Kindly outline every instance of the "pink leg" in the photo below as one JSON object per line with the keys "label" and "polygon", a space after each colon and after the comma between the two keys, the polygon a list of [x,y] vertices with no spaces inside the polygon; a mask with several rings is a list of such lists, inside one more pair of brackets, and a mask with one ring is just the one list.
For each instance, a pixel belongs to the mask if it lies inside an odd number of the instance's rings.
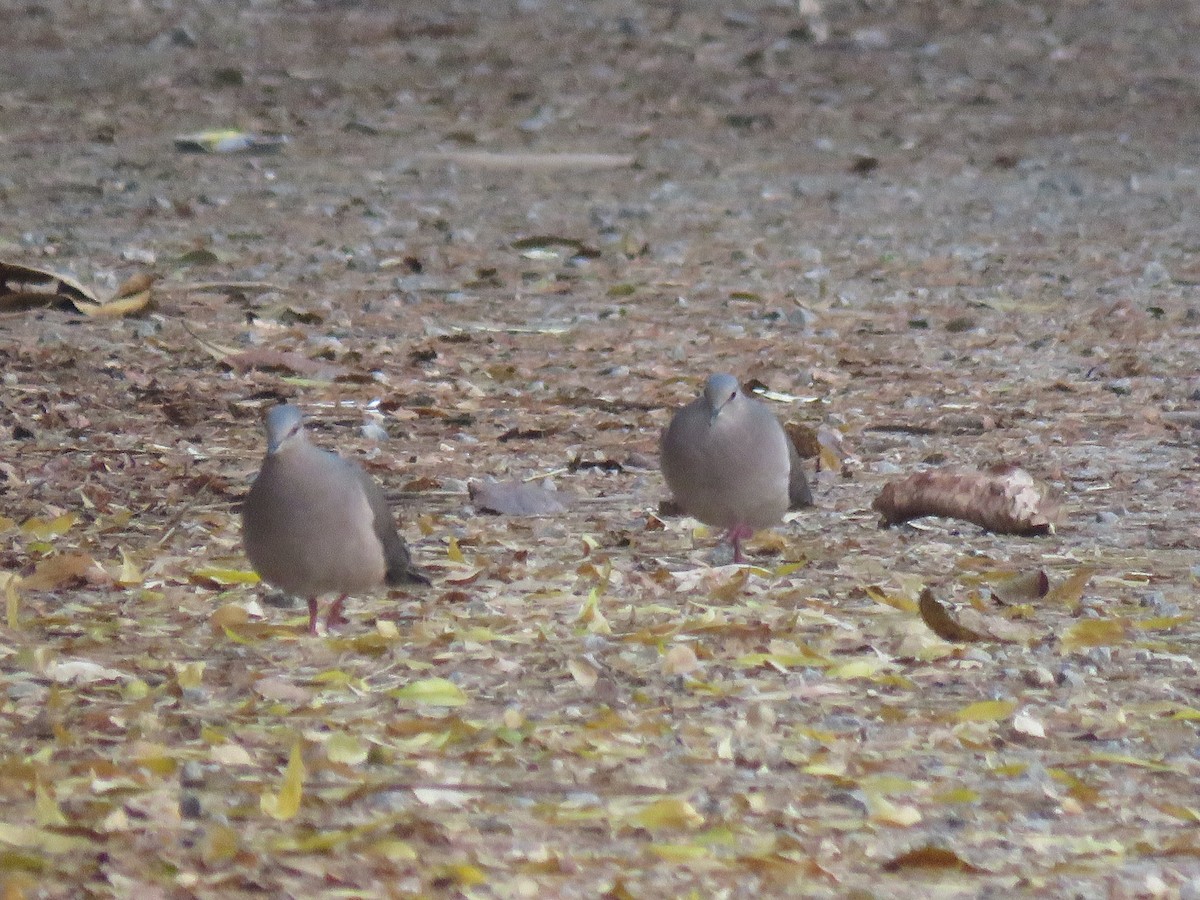
{"label": "pink leg", "polygon": [[741,544],[742,540],[753,536],[754,530],[748,526],[743,524],[739,524],[730,529],[728,533],[728,538],[732,545],[734,550],[734,563],[744,563],[747,561],[742,551]]}
{"label": "pink leg", "polygon": [[342,614],[343,608],[348,595],[342,594],[332,604],[326,617],[326,626],[328,630],[337,625],[347,623],[346,619]]}
{"label": "pink leg", "polygon": [[308,599],[309,622],[309,626],[308,630],[310,635],[318,635],[317,626],[318,606],[316,597],[312,597]]}

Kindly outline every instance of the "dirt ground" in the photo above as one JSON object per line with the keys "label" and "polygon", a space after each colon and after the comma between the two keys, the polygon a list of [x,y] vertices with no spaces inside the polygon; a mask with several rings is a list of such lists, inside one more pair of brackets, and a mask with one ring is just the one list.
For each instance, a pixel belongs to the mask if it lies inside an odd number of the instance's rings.
{"label": "dirt ground", "polygon": [[[104,295],[142,271],[159,275],[149,311],[104,319],[39,304],[0,308],[0,558],[8,613],[0,637],[0,872],[7,897],[731,897],[1200,896],[1197,663],[1200,191],[1200,9],[1188,2],[617,2],[85,2],[14,4],[0,30],[0,260],[66,271]],[[309,638],[302,609],[246,580],[237,508],[262,455],[261,410],[279,399],[303,405],[317,441],[358,459],[386,486],[430,588],[351,600],[348,626]],[[760,381],[779,395],[778,416],[841,439],[811,470],[817,505],[751,543],[754,568],[728,567],[716,534],[658,512],[657,436],[670,415],[716,370]],[[881,530],[870,503],[887,481],[931,465],[1016,463],[1062,492],[1064,519],[1051,537],[1007,537],[945,519]],[[469,503],[468,480],[543,477],[569,502],[566,513],[536,518],[482,515]],[[1019,636],[948,643],[923,624],[915,600],[926,585],[949,609],[1009,625]],[[289,138],[276,153],[182,153],[174,138],[221,127]]]}

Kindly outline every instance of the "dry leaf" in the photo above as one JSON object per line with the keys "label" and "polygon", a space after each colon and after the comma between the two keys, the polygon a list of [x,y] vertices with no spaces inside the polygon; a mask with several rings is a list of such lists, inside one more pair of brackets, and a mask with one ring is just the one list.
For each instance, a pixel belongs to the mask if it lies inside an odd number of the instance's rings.
{"label": "dry leaf", "polygon": [[348,370],[343,366],[322,359],[311,359],[298,352],[273,350],[265,348],[255,348],[224,355],[221,360],[236,372],[244,373],[253,369],[288,373],[315,379],[330,381],[346,374]]}
{"label": "dry leaf", "polygon": [[137,275],[125,282],[113,297],[106,301],[100,300],[95,293],[71,277],[48,269],[10,262],[0,261],[0,308],[23,308],[53,304],[62,307],[68,306],[86,316],[119,316],[128,315],[145,309],[151,301],[151,286],[155,277],[147,273]]}
{"label": "dry leaf", "polygon": [[254,684],[254,690],[266,699],[301,705],[309,703],[313,697],[313,692],[309,689],[294,684],[278,676],[269,676],[258,680]]}
{"label": "dry leaf", "polygon": [[469,497],[478,511],[507,515],[532,517],[554,515],[565,512],[567,508],[558,492],[549,490],[540,485],[518,481],[498,482],[487,480],[468,482]]}
{"label": "dry leaf", "polygon": [[22,588],[28,590],[53,590],[77,584],[85,584],[95,586],[112,586],[116,581],[90,556],[83,553],[67,553],[52,556],[39,562],[33,574],[23,579],[21,583]]}
{"label": "dry leaf", "polygon": [[578,658],[573,658],[568,661],[568,669],[573,679],[583,688],[590,690],[594,688],[598,680],[599,670],[588,661]]}
{"label": "dry leaf", "polygon": [[692,646],[688,644],[675,644],[664,654],[662,666],[664,674],[671,675],[685,675],[693,673],[701,668],[701,664]]}
{"label": "dry leaf", "polygon": [[85,660],[61,660],[52,662],[45,667],[44,674],[51,680],[58,683],[65,683],[86,684],[98,682],[124,680],[127,676],[122,672]]}
{"label": "dry leaf", "polygon": [[994,532],[1026,535],[1044,535],[1053,533],[1060,511],[1059,501],[1048,486],[1036,480],[1022,469],[1012,466],[999,466],[983,471],[957,465],[918,473],[886,484],[871,506],[882,515],[881,525],[885,527],[930,515],[962,519]]}
{"label": "dry leaf", "polygon": [[277,794],[260,794],[260,807],[262,812],[274,819],[284,821],[294,818],[300,810],[303,793],[303,786],[306,775],[306,769],[303,761],[302,742],[298,740],[293,745],[287,766]]}
{"label": "dry leaf", "polygon": [[965,861],[956,853],[948,849],[931,845],[925,845],[895,857],[884,863],[883,870],[889,872],[897,872],[912,869],[931,869],[950,870],[974,874],[986,874],[986,870],[977,867]]}
{"label": "dry leaf", "polygon": [[952,618],[945,606],[937,600],[930,588],[926,588],[920,593],[919,610],[923,622],[937,635],[945,640],[955,642],[970,642],[986,640],[986,636],[965,627]]}

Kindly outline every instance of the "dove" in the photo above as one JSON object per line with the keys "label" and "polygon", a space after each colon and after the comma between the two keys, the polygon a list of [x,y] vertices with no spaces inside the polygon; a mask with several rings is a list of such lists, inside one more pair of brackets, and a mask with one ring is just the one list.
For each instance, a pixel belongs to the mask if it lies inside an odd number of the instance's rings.
{"label": "dove", "polygon": [[745,562],[740,543],[760,529],[778,524],[788,510],[813,504],[797,450],[768,406],[744,393],[734,375],[715,374],[708,378],[702,396],[677,411],[660,438],[660,462],[662,473],[678,505],[690,515],[707,524],[727,529],[727,536],[734,549],[734,562]]}
{"label": "dove", "polygon": [[338,595],[326,616],[327,627],[341,621],[341,611],[348,596],[387,585],[428,584],[428,578],[413,565],[407,545],[397,531],[384,494],[378,483],[356,464],[313,445],[307,438],[300,409],[291,404],[272,407],[265,417],[268,451],[242,507],[243,543],[248,558],[262,579],[285,592],[308,599],[309,633],[317,634],[318,598],[329,593]]}

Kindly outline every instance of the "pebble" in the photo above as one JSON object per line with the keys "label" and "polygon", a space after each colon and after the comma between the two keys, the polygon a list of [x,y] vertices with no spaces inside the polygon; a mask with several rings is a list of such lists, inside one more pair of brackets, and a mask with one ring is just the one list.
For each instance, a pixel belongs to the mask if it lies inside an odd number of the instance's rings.
{"label": "pebble", "polygon": [[1147,286],[1156,286],[1165,284],[1171,282],[1171,276],[1169,271],[1161,262],[1154,260],[1147,264],[1143,271],[1141,278],[1142,283]]}

